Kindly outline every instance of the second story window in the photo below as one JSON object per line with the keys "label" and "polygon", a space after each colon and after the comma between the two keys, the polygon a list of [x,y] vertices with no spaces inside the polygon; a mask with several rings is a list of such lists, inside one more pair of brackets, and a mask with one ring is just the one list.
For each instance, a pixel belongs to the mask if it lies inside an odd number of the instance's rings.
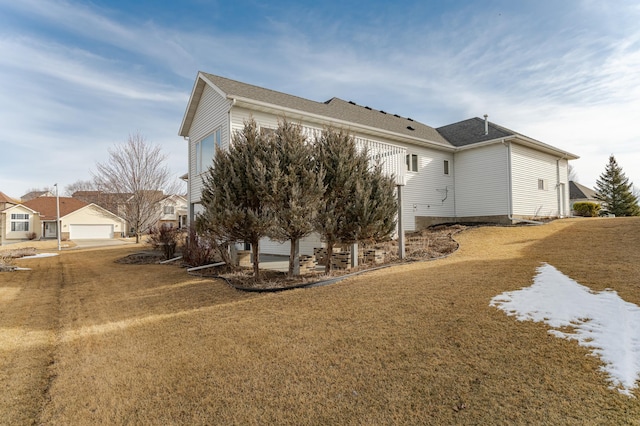
{"label": "second story window", "polygon": [[221,129],[219,128],[212,133],[196,143],[195,147],[196,153],[196,173],[199,174],[206,172],[209,166],[213,165],[213,159],[215,155],[215,150],[216,146],[221,147]]}

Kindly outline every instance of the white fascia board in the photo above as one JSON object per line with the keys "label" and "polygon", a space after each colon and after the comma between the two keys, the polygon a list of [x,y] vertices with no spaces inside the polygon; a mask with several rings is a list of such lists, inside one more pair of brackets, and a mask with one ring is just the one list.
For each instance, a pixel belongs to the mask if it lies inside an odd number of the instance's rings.
{"label": "white fascia board", "polygon": [[499,143],[512,142],[518,143],[570,160],[574,160],[579,158],[579,156],[560,149],[528,137],[517,134],[519,135],[514,135],[490,140],[461,147],[456,148],[456,152],[474,149]]}
{"label": "white fascia board", "polygon": [[290,117],[306,120],[320,124],[333,123],[343,126],[351,130],[362,130],[363,132],[388,138],[401,142],[405,142],[409,141],[415,144],[448,151],[452,152],[455,151],[455,147],[446,145],[440,143],[385,130],[334,118],[280,106],[248,98],[239,97],[231,95],[227,95],[228,99],[235,101],[235,105],[240,106],[255,106],[261,108],[265,111],[291,113]]}
{"label": "white fascia board", "polygon": [[179,132],[179,136],[187,137],[198,105],[200,101],[206,84],[208,85],[223,97],[227,97],[227,94],[225,93],[208,79],[204,76],[202,72],[199,71],[191,93],[182,121]]}

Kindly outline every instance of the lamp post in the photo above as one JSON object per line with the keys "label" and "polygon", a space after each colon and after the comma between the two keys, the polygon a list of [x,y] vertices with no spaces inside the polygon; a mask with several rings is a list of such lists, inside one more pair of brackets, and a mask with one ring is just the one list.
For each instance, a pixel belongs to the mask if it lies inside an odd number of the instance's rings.
{"label": "lamp post", "polygon": [[61,239],[60,218],[60,211],[59,194],[59,190],[57,182],[53,185],[56,187],[56,223],[57,243],[58,251],[62,250],[61,249]]}

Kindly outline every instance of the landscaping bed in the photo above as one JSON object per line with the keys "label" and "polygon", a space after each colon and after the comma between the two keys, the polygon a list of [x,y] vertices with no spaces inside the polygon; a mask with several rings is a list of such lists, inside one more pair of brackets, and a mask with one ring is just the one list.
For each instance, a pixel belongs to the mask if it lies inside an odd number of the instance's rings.
{"label": "landscaping bed", "polygon": [[462,225],[440,225],[426,229],[406,234],[405,260],[399,259],[397,241],[391,241],[384,243],[365,245],[363,251],[369,250],[384,253],[380,262],[361,263],[355,268],[348,268],[332,269],[331,275],[326,275],[322,267],[317,268],[314,272],[305,273],[299,276],[288,277],[288,273],[264,268],[265,261],[261,263],[260,278],[256,280],[251,267],[242,267],[230,270],[226,265],[199,270],[192,273],[199,276],[220,278],[236,289],[248,291],[278,291],[302,287],[344,276],[392,265],[410,262],[438,259],[453,253],[458,248],[458,244],[452,236],[468,227]]}

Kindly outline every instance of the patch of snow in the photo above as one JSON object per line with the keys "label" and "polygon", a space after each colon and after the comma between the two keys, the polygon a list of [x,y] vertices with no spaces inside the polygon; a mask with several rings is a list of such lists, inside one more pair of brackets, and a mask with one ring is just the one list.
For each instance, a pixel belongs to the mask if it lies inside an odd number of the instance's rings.
{"label": "patch of snow", "polygon": [[13,270],[18,271],[29,271],[33,269],[31,268],[25,268],[21,267],[17,267]]}
{"label": "patch of snow", "polygon": [[21,257],[20,259],[26,259],[43,258],[55,256],[58,256],[58,253],[41,253],[37,254],[28,256]]}
{"label": "patch of snow", "polygon": [[543,322],[554,328],[571,327],[576,332],[564,332],[549,329],[549,333],[557,337],[578,341],[579,345],[590,348],[592,354],[599,357],[604,363],[602,370],[607,373],[614,388],[629,396],[633,396],[632,389],[638,388],[636,383],[640,378],[640,306],[624,301],[614,290],[595,292],[571,279],[549,264],[544,263],[538,270],[532,286],[515,291],[502,293],[491,300],[490,305],[502,310],[521,321],[530,320],[536,322]]}

